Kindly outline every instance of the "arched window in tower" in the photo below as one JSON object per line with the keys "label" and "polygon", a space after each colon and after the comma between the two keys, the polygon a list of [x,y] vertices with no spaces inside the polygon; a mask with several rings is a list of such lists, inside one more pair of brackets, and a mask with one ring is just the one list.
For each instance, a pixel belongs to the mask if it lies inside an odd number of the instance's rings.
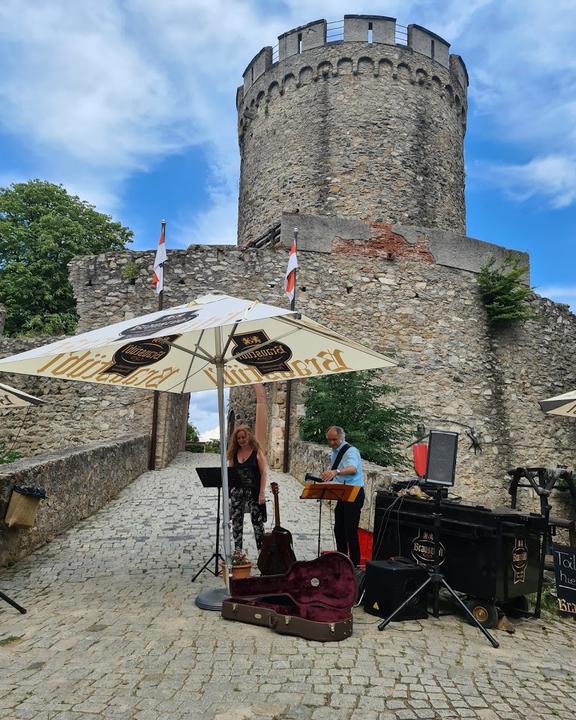
{"label": "arched window in tower", "polygon": [[302,33],[299,33],[298,36],[298,54],[302,53]]}
{"label": "arched window in tower", "polygon": [[369,44],[373,44],[373,23],[369,21],[368,26],[368,36],[367,40]]}

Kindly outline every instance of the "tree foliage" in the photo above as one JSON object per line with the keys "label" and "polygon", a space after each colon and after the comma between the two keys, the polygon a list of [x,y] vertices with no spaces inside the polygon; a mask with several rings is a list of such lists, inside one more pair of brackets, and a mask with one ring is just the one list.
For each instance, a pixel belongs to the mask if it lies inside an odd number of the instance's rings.
{"label": "tree foliage", "polygon": [[529,302],[532,292],[531,288],[523,281],[528,268],[520,262],[518,258],[508,254],[500,265],[496,267],[496,262],[493,257],[481,270],[478,280],[483,301],[487,311],[490,324],[494,325],[531,318],[535,316]]}
{"label": "tree foliage", "polygon": [[331,375],[309,380],[305,391],[306,412],[300,423],[301,435],[303,439],[315,442],[324,442],[326,428],[332,425],[340,426],[346,431],[346,441],[358,448],[363,458],[384,466],[399,467],[406,465],[406,459],[399,446],[412,435],[419,418],[414,407],[383,404],[382,400],[397,391],[394,387],[380,383],[370,371]]}
{"label": "tree foliage", "polygon": [[76,308],[72,288],[68,278],[67,264],[74,256],[99,253],[123,249],[131,240],[133,233],[76,196],[72,196],[61,186],[38,180],[34,180],[0,189],[0,302],[6,306],[6,334],[59,334],[73,332],[76,320]]}

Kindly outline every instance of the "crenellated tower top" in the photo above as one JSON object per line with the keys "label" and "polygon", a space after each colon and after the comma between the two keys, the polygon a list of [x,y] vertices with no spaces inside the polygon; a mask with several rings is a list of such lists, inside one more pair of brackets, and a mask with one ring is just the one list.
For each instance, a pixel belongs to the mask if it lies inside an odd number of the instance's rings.
{"label": "crenellated tower top", "polygon": [[351,216],[368,221],[407,224],[465,232],[463,139],[465,135],[468,77],[463,60],[450,52],[449,42],[419,25],[398,26],[395,18],[367,15],[345,15],[343,22],[314,21],[279,35],[277,47],[265,46],[248,64],[237,92],[239,142],[242,162],[239,209],[239,244],[249,242],[268,230],[284,211]]}

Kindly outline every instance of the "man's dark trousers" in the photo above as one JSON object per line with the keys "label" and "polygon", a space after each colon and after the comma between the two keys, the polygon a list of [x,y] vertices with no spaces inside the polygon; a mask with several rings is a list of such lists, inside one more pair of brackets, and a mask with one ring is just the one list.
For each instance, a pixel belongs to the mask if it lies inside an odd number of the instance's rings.
{"label": "man's dark trousers", "polygon": [[360,552],[358,534],[358,529],[361,510],[363,506],[365,498],[364,488],[362,486],[356,498],[353,502],[348,502],[338,501],[334,513],[335,520],[334,531],[337,549],[340,552],[348,555],[355,566],[360,565]]}

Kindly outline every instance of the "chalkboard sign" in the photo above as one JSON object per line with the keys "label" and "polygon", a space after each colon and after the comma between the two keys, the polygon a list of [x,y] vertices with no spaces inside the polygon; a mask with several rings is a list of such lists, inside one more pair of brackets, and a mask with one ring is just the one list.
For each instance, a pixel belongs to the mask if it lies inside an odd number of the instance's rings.
{"label": "chalkboard sign", "polygon": [[576,616],[576,547],[572,547],[555,544],[553,545],[556,586],[559,611],[563,614],[568,614]]}

